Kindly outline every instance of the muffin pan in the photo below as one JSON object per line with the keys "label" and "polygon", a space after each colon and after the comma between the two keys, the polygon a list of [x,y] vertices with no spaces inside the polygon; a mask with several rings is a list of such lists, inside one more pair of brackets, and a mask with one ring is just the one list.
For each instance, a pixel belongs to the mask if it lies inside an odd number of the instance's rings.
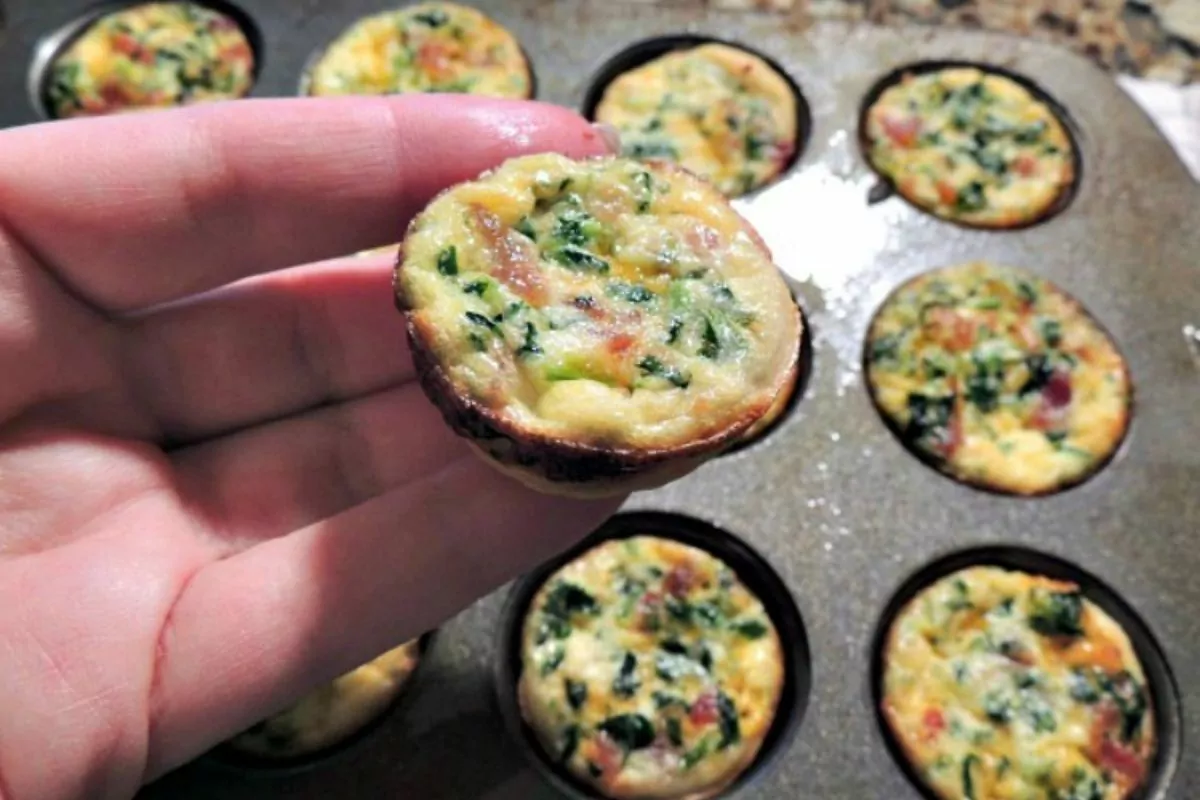
{"label": "muffin pan", "polygon": [[[768,243],[806,313],[812,336],[810,376],[794,408],[755,445],[718,459],[673,485],[631,498],[624,511],[668,512],[727,531],[762,554],[803,611],[812,682],[802,722],[772,750],[773,769],[756,771],[731,793],[740,798],[920,798],[921,792],[892,758],[876,710],[873,645],[900,596],[947,565],[938,558],[1014,558],[1013,564],[1054,574],[1060,567],[1131,632],[1152,682],[1163,737],[1155,777],[1143,800],[1190,797],[1200,782],[1200,751],[1184,752],[1183,742],[1200,737],[1200,586],[1194,536],[1200,529],[1200,370],[1181,331],[1196,320],[1200,299],[1194,254],[1200,251],[1200,191],[1164,138],[1109,78],[1086,61],[1048,45],[989,33],[882,29],[833,23],[806,25],[769,14],[720,12],[683,4],[613,4],[592,0],[482,0],[474,4],[516,35],[539,78],[539,98],[582,109],[611,58],[639,42],[685,37],[718,38],[769,57],[797,86],[809,109],[808,139],[791,168],[772,184],[735,202]],[[1027,268],[1067,288],[1104,324],[1127,359],[1138,394],[1134,419],[1120,452],[1102,472],[1072,490],[1028,500],[991,494],[946,479],[915,461],[877,415],[862,379],[862,343],[874,309],[904,280],[929,269],[978,259]],[[1070,204],[1041,224],[1018,231],[976,231],[937,220],[895,198],[869,205],[868,192],[879,181],[858,150],[858,121],[864,100],[879,81],[909,65],[978,59],[981,52],[991,66],[1026,77],[1068,111],[1082,172]],[[442,626],[399,712],[318,769],[256,777],[198,760],[143,790],[146,798],[398,797],[536,800],[562,796],[496,705],[506,591],[496,591]],[[294,96],[307,58],[356,19],[382,7],[368,0],[300,4],[287,0],[242,0],[238,6],[262,33],[255,96]],[[36,43],[87,11],[85,0],[7,0],[8,30],[0,46],[0,126],[37,120],[25,86]]]}

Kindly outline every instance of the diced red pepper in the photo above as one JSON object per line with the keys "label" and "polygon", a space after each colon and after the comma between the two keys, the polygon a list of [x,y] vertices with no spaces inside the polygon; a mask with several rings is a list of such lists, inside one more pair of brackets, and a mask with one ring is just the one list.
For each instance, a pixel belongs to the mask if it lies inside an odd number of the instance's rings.
{"label": "diced red pepper", "polygon": [[710,691],[701,695],[692,705],[689,711],[689,718],[694,725],[703,726],[715,723],[719,718],[719,712],[716,694]]}
{"label": "diced red pepper", "polygon": [[921,129],[921,122],[919,118],[913,117],[900,118],[885,116],[882,120],[882,126],[886,135],[896,144],[903,148],[910,148],[915,144]]}
{"label": "diced red pepper", "polygon": [[1037,161],[1031,156],[1027,154],[1022,154],[1013,161],[1013,170],[1020,175],[1027,177],[1034,175],[1037,170]]}
{"label": "diced red pepper", "polygon": [[695,574],[691,566],[685,563],[674,566],[667,574],[664,580],[664,586],[668,593],[678,598],[685,597],[695,581]]}

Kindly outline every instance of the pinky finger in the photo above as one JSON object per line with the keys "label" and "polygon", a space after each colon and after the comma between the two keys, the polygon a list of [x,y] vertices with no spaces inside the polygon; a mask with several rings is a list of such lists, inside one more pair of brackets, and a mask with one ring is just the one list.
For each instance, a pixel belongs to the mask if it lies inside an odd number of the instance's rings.
{"label": "pinky finger", "polygon": [[467,457],[420,481],[287,536],[261,544],[198,572],[177,602],[163,637],[153,705],[147,781],[282,707],[307,690],[436,625],[523,570],[573,543],[616,510],[620,500],[584,501],[546,496],[527,490],[474,457]]}

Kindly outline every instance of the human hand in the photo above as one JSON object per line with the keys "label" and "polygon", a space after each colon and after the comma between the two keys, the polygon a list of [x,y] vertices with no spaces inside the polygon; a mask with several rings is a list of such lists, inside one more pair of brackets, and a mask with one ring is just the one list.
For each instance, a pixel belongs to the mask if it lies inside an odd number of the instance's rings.
{"label": "human hand", "polygon": [[436,191],[518,154],[552,149],[577,157],[605,152],[599,135],[569,110],[535,104],[427,96],[254,101],[23,128],[0,133],[0,680],[0,799],[128,797],[147,781],[286,705],[305,691],[432,627],[521,570],[575,541],[615,509],[616,501],[582,502],[534,494],[475,458],[443,424],[414,381],[400,316],[393,307],[389,258],[348,258],[282,269],[398,240],[407,221]]}

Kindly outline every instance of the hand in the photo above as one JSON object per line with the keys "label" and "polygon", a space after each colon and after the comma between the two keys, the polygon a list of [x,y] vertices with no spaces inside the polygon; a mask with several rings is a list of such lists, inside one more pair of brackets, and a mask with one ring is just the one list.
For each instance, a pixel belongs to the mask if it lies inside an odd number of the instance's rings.
{"label": "hand", "polygon": [[400,317],[392,304],[390,258],[347,258],[284,269],[399,240],[408,219],[437,191],[520,153],[553,150],[580,157],[605,152],[598,132],[569,110],[529,103],[411,95],[387,99],[247,101],[167,112],[35,126],[0,133],[0,710],[0,799],[130,797],[141,784],[266,716],[313,687],[440,623],[479,596],[576,540],[614,510],[616,502],[574,502],[533,494],[481,462],[447,429],[415,384]]}

